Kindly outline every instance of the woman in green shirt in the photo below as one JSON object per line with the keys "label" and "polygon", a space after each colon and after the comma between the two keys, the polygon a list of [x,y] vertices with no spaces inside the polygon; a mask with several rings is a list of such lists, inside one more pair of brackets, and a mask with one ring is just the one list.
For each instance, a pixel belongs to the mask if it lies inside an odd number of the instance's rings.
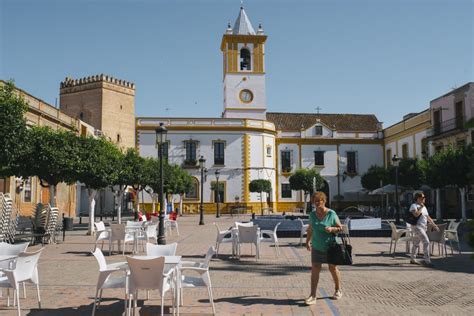
{"label": "woman in green shirt", "polygon": [[[311,252],[312,265],[311,278],[311,293],[309,297],[304,300],[307,305],[311,305],[316,303],[316,291],[319,279],[319,275],[323,263],[328,263],[327,258],[327,251],[329,244],[334,239],[334,234],[342,231],[342,227],[336,212],[330,209],[325,206],[327,199],[326,195],[322,192],[315,192],[311,198],[311,203],[315,206],[315,211],[311,212],[309,218],[310,224],[308,228],[306,242],[307,250]],[[336,265],[328,264],[329,270],[333,278],[335,285],[335,292],[332,299],[339,299],[343,296],[340,287],[340,272]]]}

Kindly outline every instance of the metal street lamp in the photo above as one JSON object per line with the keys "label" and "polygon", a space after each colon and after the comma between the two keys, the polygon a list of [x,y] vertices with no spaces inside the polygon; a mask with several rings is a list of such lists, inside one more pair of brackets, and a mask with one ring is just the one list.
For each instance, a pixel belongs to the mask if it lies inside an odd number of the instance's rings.
{"label": "metal street lamp", "polygon": [[215,192],[217,193],[216,198],[216,204],[217,202],[216,209],[216,218],[219,218],[220,216],[219,204],[220,200],[219,180],[219,178],[220,173],[218,169],[217,168],[215,172],[216,180],[216,190]]}
{"label": "metal street lamp", "polygon": [[400,209],[398,191],[398,175],[399,163],[401,159],[400,157],[399,157],[395,154],[392,158],[393,165],[395,166],[395,188],[396,208],[396,223],[397,225],[400,224]]}
{"label": "metal street lamp", "polygon": [[199,225],[204,225],[204,220],[203,215],[204,210],[203,209],[203,199],[204,177],[204,172],[206,159],[202,156],[199,159],[199,164],[201,171],[201,183],[200,208],[200,218]]}
{"label": "metal street lamp", "polygon": [[158,244],[162,244],[162,245],[166,244],[164,232],[164,195],[163,190],[164,184],[163,161],[163,152],[164,146],[167,140],[167,130],[163,123],[160,123],[159,127],[155,129],[156,135],[156,142],[158,150],[158,156],[160,163],[160,174],[159,172],[160,179],[159,202],[160,206],[159,219],[158,240]]}

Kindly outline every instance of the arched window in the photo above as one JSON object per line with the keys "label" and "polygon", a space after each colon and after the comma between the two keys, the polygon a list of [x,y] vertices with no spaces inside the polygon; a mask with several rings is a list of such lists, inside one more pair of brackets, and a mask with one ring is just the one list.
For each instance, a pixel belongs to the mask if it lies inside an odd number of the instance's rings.
{"label": "arched window", "polygon": [[251,70],[251,58],[250,51],[246,48],[242,48],[240,51],[240,70]]}

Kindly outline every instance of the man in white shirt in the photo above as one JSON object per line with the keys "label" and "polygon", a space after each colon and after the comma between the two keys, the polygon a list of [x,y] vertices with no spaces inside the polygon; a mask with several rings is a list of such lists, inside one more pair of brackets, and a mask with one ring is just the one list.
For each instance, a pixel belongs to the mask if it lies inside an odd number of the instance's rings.
{"label": "man in white shirt", "polygon": [[430,242],[426,232],[428,222],[433,226],[435,230],[439,230],[439,229],[429,215],[427,210],[424,204],[425,200],[424,192],[418,191],[414,193],[415,204],[414,202],[410,207],[410,212],[412,212],[415,217],[419,217],[416,225],[412,225],[413,240],[413,244],[411,254],[411,258],[410,263],[415,264],[419,264],[419,262],[415,259],[417,254],[420,242],[423,242],[424,264],[431,265],[430,256]]}

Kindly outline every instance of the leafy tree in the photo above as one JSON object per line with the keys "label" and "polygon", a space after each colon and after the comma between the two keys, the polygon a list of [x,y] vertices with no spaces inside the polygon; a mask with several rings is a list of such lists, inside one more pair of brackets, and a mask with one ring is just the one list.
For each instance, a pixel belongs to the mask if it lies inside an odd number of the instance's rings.
{"label": "leafy tree", "polygon": [[271,183],[269,180],[263,179],[255,179],[257,180],[252,180],[249,184],[249,191],[252,192],[256,192],[260,193],[261,209],[261,214],[263,217],[263,192],[267,193],[271,192],[272,188]]}
{"label": "leafy tree", "polygon": [[361,178],[361,183],[364,188],[371,191],[376,189],[378,188],[385,183],[387,183],[387,171],[384,167],[373,165],[367,171]]}
{"label": "leafy tree", "polygon": [[167,192],[174,194],[179,194],[180,198],[180,203],[179,210],[181,216],[182,214],[182,206],[183,202],[184,194],[188,193],[192,190],[193,186],[193,181],[192,177],[188,172],[177,165],[170,166],[170,172],[171,174],[169,179],[164,179],[167,183]]}
{"label": "leafy tree", "polygon": [[434,188],[441,188],[448,185],[453,185],[458,187],[461,197],[461,208],[462,218],[466,220],[466,209],[465,200],[466,188],[474,182],[472,182],[473,164],[472,165],[473,160],[472,156],[474,150],[472,146],[458,148],[454,147],[445,148],[429,158],[425,166],[425,171],[427,183]]}
{"label": "leafy tree", "polygon": [[1,142],[0,151],[0,176],[4,177],[13,176],[22,176],[26,177],[30,176],[23,167],[24,163],[24,159],[28,157],[29,150],[29,146],[25,116],[28,106],[25,100],[15,91],[14,82],[10,81],[2,85],[0,82],[0,138]]}
{"label": "leafy tree", "polygon": [[[161,180],[160,167],[160,160],[155,158],[149,158],[149,165],[147,169],[149,173],[146,184],[149,188],[143,187],[152,197],[154,201],[158,199],[158,195],[160,191],[161,185],[160,178]],[[165,195],[172,192],[172,188],[170,186],[170,180],[172,176],[171,166],[167,164],[167,160],[163,160],[163,192]],[[166,204],[163,206],[166,211]]]}
{"label": "leafy tree", "polygon": [[304,197],[305,209],[308,209],[307,198],[308,195],[313,195],[314,191],[320,189],[324,183],[324,179],[319,173],[316,169],[297,169],[293,175],[289,177],[290,188],[293,190],[302,190],[304,193]]}
{"label": "leafy tree", "polygon": [[[417,159],[409,158],[405,158],[400,160],[398,170],[398,184],[402,186],[409,187],[414,189],[418,189],[425,181],[425,175],[423,171],[423,163]],[[388,180],[391,184],[395,184],[396,180],[396,167],[392,165],[388,169]]]}
{"label": "leafy tree", "polygon": [[115,145],[104,138],[83,137],[83,136],[79,138],[80,148],[77,158],[78,160],[76,172],[77,180],[85,185],[88,190],[90,209],[90,215],[88,232],[90,235],[93,231],[93,224],[95,220],[95,196],[97,191],[110,185],[117,182],[117,171],[120,166],[120,158],[121,152]]}
{"label": "leafy tree", "polygon": [[50,205],[55,207],[56,195],[56,188],[59,183],[64,182],[68,184],[74,184],[77,179],[77,158],[80,154],[79,138],[72,131],[55,131],[48,127],[32,127],[28,132],[28,155],[21,161],[24,175],[28,175],[37,176],[40,180],[41,187],[49,187],[50,193]]}
{"label": "leafy tree", "polygon": [[123,154],[119,155],[118,166],[116,176],[112,184],[118,188],[116,195],[119,201],[118,210],[118,222],[121,223],[121,212],[123,196],[127,187],[127,186],[131,186],[140,182],[141,170],[144,164],[144,158],[140,157],[138,153],[135,149],[130,148]]}
{"label": "leafy tree", "polygon": [[464,126],[466,129],[473,128],[474,128],[474,118],[472,118],[466,122]]}

